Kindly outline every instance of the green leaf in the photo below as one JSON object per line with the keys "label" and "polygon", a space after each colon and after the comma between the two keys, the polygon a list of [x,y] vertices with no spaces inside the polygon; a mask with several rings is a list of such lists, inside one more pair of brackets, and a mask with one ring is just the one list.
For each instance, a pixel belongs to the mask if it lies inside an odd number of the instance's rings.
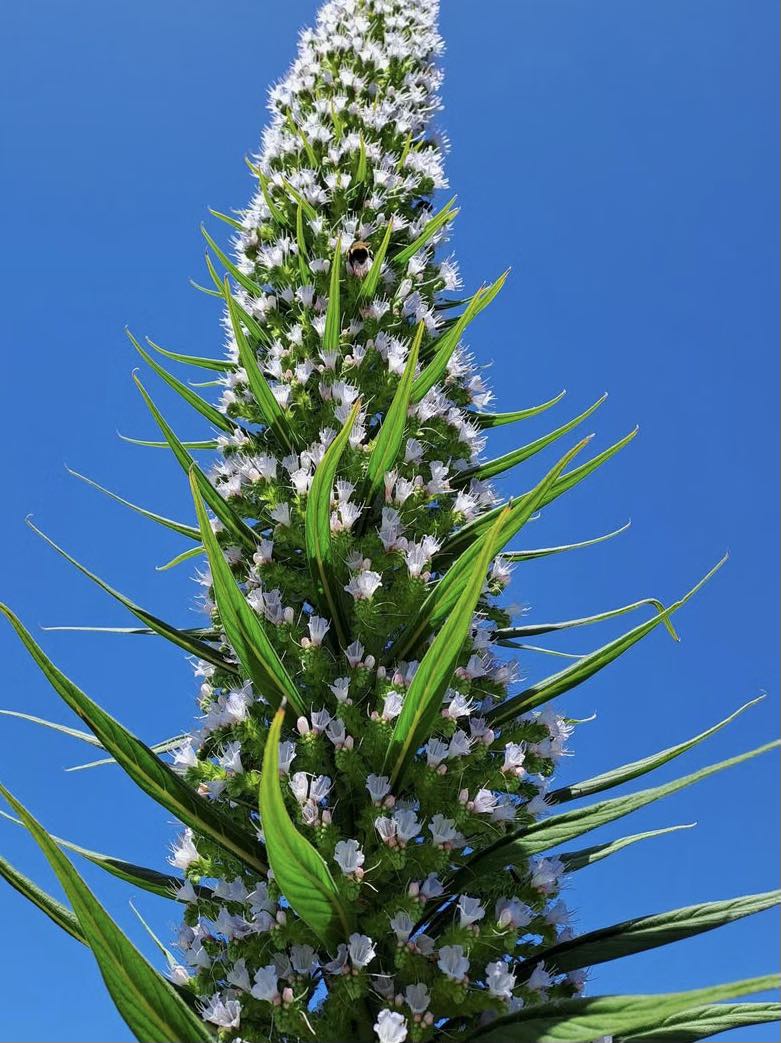
{"label": "green leaf", "polygon": [[439,230],[456,217],[459,211],[454,205],[456,197],[454,196],[443,206],[441,210],[430,219],[424,227],[420,235],[409,245],[398,251],[392,256],[391,261],[398,266],[406,265],[413,256],[428,243]]}
{"label": "green leaf", "polygon": [[263,420],[286,451],[292,451],[294,442],[288,419],[276,399],[260,368],[254,351],[245,337],[237,307],[230,290],[230,286],[226,276],[223,288],[229,316],[237,346],[241,364],[246,374],[250,390],[254,398]]}
{"label": "green leaf", "polygon": [[609,842],[576,851],[562,853],[557,856],[565,865],[566,872],[574,872],[594,864],[625,848],[643,840],[686,829],[694,828],[694,822],[635,834]]}
{"label": "green leaf", "polygon": [[593,414],[598,407],[607,399],[606,393],[590,407],[572,420],[546,435],[539,438],[526,445],[480,465],[462,472],[458,476],[458,486],[472,479],[487,480],[527,460],[568,433]]}
{"label": "green leaf", "polygon": [[559,402],[567,393],[563,389],[557,396],[539,405],[515,411],[499,413],[488,413],[467,411],[466,415],[469,420],[480,428],[493,428],[531,418],[544,412]]}
{"label": "green leaf", "polygon": [[666,625],[670,617],[691,599],[727,560],[727,555],[683,597],[651,619],[641,624],[574,663],[556,674],[544,679],[489,711],[487,717],[493,724],[502,724],[516,716],[542,704],[584,682],[620,656],[662,623]]}
{"label": "green leaf", "polygon": [[496,295],[504,284],[509,273],[505,272],[491,286],[481,288],[473,297],[464,311],[451,328],[446,331],[435,343],[435,352],[431,361],[418,376],[413,385],[411,400],[415,403],[419,402],[435,384],[443,378],[446,373],[448,364],[467,326]]}
{"label": "green leaf", "polygon": [[361,132],[360,138],[358,159],[355,178],[355,182],[358,186],[365,181],[368,167],[365,141]]}
{"label": "green leaf", "polygon": [[29,633],[7,606],[0,604],[0,610],[7,618],[55,691],[82,720],[135,783],[145,792],[184,823],[197,831],[205,834],[254,870],[263,873],[266,868],[261,855],[262,847],[249,832],[236,824],[207,800],[200,797],[144,744],[80,690],[51,662]]}
{"label": "green leaf", "polygon": [[0,709],[0,715],[22,719],[61,733],[80,740],[94,746],[100,747],[101,743],[90,733],[76,729],[32,715],[19,711],[4,709]]}
{"label": "green leaf", "polygon": [[341,897],[327,864],[319,853],[297,829],[288,815],[280,785],[279,764],[279,747],[281,730],[285,714],[284,703],[276,713],[265,744],[259,793],[259,808],[269,861],[276,882],[285,898],[294,910],[310,927],[321,941],[328,946],[341,937],[346,938],[350,932],[351,916]]}
{"label": "green leaf", "polygon": [[588,966],[596,965],[683,940],[715,929],[737,920],[769,909],[781,903],[781,892],[775,891],[689,906],[649,916],[635,918],[581,935],[571,940],[544,949],[533,958],[519,963],[514,967],[521,981],[526,979],[540,961],[555,972],[565,973]]}
{"label": "green leaf", "polygon": [[52,921],[78,941],[86,945],[87,943],[78,920],[71,910],[50,895],[18,870],[4,858],[0,856],[0,877],[4,878],[14,889],[45,913]]}
{"label": "green leaf", "polygon": [[87,942],[95,957],[105,983],[119,1012],[138,1040],[147,1043],[180,1043],[184,1041],[210,1041],[212,1037],[202,1019],[187,1006],[172,987],[145,959],[113,921],[43,827],[4,787],[0,785],[0,792],[20,816],[53,868],[71,903]]}
{"label": "green leaf", "polygon": [[474,855],[457,873],[449,890],[453,893],[463,881],[488,869],[525,862],[528,858],[554,848],[677,792],[714,774],[779,747],[781,740],[775,740],[756,749],[709,766],[662,785],[561,813],[534,824],[525,830],[510,834]]}
{"label": "green leaf", "polygon": [[384,768],[390,768],[391,786],[396,783],[415,750],[428,736],[433,725],[441,713],[443,696],[451,680],[465,641],[470,633],[474,614],[484,586],[486,574],[500,537],[504,516],[500,516],[493,530],[487,536],[469,571],[460,597],[420,662],[405,696],[402,710],[397,720],[385,755]]}
{"label": "green leaf", "polygon": [[226,254],[222,251],[203,226],[201,226],[201,231],[208,244],[227,272],[242,286],[253,296],[258,297],[263,295],[262,287],[246,275],[230,261]]}
{"label": "green leaf", "polygon": [[195,527],[184,524],[155,513],[134,504],[82,474],[66,466],[68,473],[108,496],[117,502],[146,517],[190,539],[199,540],[200,536],[199,532]]}
{"label": "green leaf", "polygon": [[[187,737],[186,732],[150,745],[150,749],[156,754],[168,752],[178,746]],[[107,757],[73,766],[66,768],[66,772],[74,772],[117,763],[115,757]]]}
{"label": "green leaf", "polygon": [[[490,538],[487,533],[469,545],[438,582],[421,606],[416,615],[394,645],[393,654],[396,659],[403,658],[416,648],[429,631],[447,618],[460,596],[475,560],[481,553],[486,540]],[[494,553],[498,553],[505,544],[516,535],[532,516],[552,485],[572,458],[587,444],[587,439],[579,443],[559,460],[534,489],[512,505],[504,508],[504,519]],[[494,516],[494,525],[497,518],[503,515],[502,511]]]}
{"label": "green leaf", "polygon": [[245,226],[239,221],[229,215],[211,208],[209,208],[209,212],[214,216],[228,225],[235,230],[241,232],[245,232],[246,230]]}
{"label": "green leaf", "polygon": [[776,974],[685,992],[651,995],[600,996],[553,1002],[532,1006],[516,1013],[496,1020],[474,1032],[468,1039],[481,1039],[488,1043],[574,1043],[602,1036],[624,1037],[631,1033],[645,1032],[656,1040],[656,1031],[669,1018],[706,1003],[778,988],[779,979]]}
{"label": "green leaf", "polygon": [[300,695],[268,637],[260,620],[248,603],[238,586],[210,524],[195,474],[191,470],[191,487],[204,545],[211,567],[214,596],[226,635],[240,663],[251,679],[256,692],[275,707],[286,697],[299,716],[307,713]]}
{"label": "green leaf", "polygon": [[338,235],[331,265],[328,302],[322,344],[324,351],[336,351],[340,348],[341,332],[341,318],[340,287],[342,258],[341,251],[341,237]]}
{"label": "green leaf", "polygon": [[211,359],[192,355],[173,352],[162,347],[147,337],[146,341],[149,346],[163,356],[180,363],[210,370],[223,371],[230,371],[235,369],[235,365],[227,359]]}
{"label": "green leaf", "polygon": [[401,450],[406,425],[412,385],[414,379],[420,347],[425,329],[425,325],[422,321],[418,326],[403,373],[399,381],[393,398],[374,443],[367,467],[367,479],[369,486],[368,499],[370,503],[382,489],[386,472],[391,470]]}
{"label": "green leaf", "polygon": [[378,286],[382,268],[394,229],[392,219],[388,224],[382,240],[369,270],[362,283],[358,296],[362,299],[370,299],[375,293]]}
{"label": "green leaf", "polygon": [[[315,220],[317,217],[317,212],[313,206],[304,197],[289,181],[283,179],[284,186],[287,193],[293,199],[297,205],[301,207],[308,220]],[[287,221],[283,219],[283,224]]]}
{"label": "green leaf", "polygon": [[[171,447],[167,441],[156,441],[139,439],[127,436],[117,432],[119,438],[128,443],[138,446],[165,449],[170,449]],[[212,451],[218,449],[218,444],[216,440],[204,440],[200,441],[184,441],[179,443],[184,449],[191,450],[197,450]]]}
{"label": "green leaf", "polygon": [[312,273],[308,263],[308,257],[305,236],[303,218],[303,209],[299,204],[296,211],[296,235],[298,251],[298,257],[299,273],[301,277],[302,283],[306,285],[310,282]]}
{"label": "green leaf", "polygon": [[[164,873],[128,862],[122,859],[91,850],[52,834],[52,839],[61,847],[74,852],[120,880],[164,898],[173,899],[184,882],[184,878],[170,873]],[[209,899],[213,896],[209,888],[193,884],[195,892],[202,898]],[[25,825],[22,821],[0,809],[0,816],[20,826]]]}
{"label": "green leaf", "polygon": [[514,562],[533,560],[576,549],[580,549],[593,546],[613,538],[629,529],[632,521],[628,521],[625,525],[614,531],[592,539],[568,545],[562,545],[553,547],[504,552],[503,556],[507,561]]}
{"label": "green leaf", "polygon": [[267,206],[273,220],[278,224],[284,226],[288,223],[283,211],[278,207],[274,201],[271,193],[269,180],[260,168],[250,164],[250,168],[255,173],[258,178],[264,200]]}
{"label": "green leaf", "polygon": [[194,461],[157,408],[138,377],[134,374],[133,378],[142,395],[147,406],[166,439],[178,463],[188,475],[194,470],[200,493],[209,507],[226,529],[243,545],[252,552],[256,549],[258,540],[254,532],[240,517],[212,485]]}
{"label": "green leaf", "polygon": [[118,601],[143,623],[178,647],[223,669],[235,672],[235,669],[216,649],[148,612],[104,581],[85,567],[27,519],[28,526],[46,542],[84,575],[95,583],[103,590]]}
{"label": "green leaf", "polygon": [[206,552],[200,542],[199,545],[189,549],[176,555],[166,563],[155,567],[155,571],[161,572],[166,571]]}
{"label": "green leaf", "polygon": [[744,712],[762,701],[764,697],[760,697],[746,703],[726,718],[692,738],[647,757],[624,765],[586,780],[553,791],[547,798],[549,802],[556,804],[574,800],[610,789],[644,775],[685,753],[729,724]]}
{"label": "green leaf", "polygon": [[634,1032],[629,1036],[621,1036],[615,1043],[633,1043],[640,1040],[649,1040],[653,1043],[695,1043],[721,1033],[753,1025],[781,1020],[781,1004],[774,1002],[755,1002],[757,1003],[713,1004],[691,1009],[665,1019],[663,1023],[648,1032]]}
{"label": "green leaf", "polygon": [[169,373],[152,358],[141,346],[129,330],[126,330],[127,335],[139,353],[153,370],[190,405],[214,426],[227,433],[232,433],[237,430],[238,425],[195,393],[187,386]]}
{"label": "green leaf", "polygon": [[[637,433],[636,429],[622,439],[587,462],[560,476],[550,489],[540,507],[546,506],[578,484],[633,440]],[[500,505],[474,519],[459,530],[445,542],[440,556],[449,557],[458,553],[486,531],[490,527],[504,505]]]}
{"label": "green leaf", "polygon": [[[645,606],[653,606],[659,614],[665,612],[665,606],[657,598],[645,598],[624,606],[593,615],[554,623],[548,623],[530,624],[517,627],[501,628],[494,632],[494,640],[499,644],[514,647],[513,643],[516,639],[540,635],[584,626],[614,618]],[[678,638],[671,624],[667,619],[667,627],[674,639]]]}
{"label": "green leaf", "polygon": [[316,469],[308,495],[305,518],[305,541],[307,558],[313,579],[320,587],[325,608],[335,628],[338,641],[341,647],[346,647],[349,642],[344,616],[341,588],[335,574],[330,528],[331,500],[337,470],[361,406],[361,400],[357,399],[340,432],[331,443]]}

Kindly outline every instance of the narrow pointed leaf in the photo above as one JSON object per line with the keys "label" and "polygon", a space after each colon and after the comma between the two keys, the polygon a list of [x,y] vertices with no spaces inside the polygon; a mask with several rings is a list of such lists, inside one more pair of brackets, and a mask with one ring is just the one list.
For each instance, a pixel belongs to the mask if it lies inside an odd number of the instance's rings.
{"label": "narrow pointed leaf", "polygon": [[235,668],[212,646],[173,626],[145,610],[90,571],[39,529],[28,518],[27,523],[29,527],[83,574],[93,581],[103,590],[118,601],[143,623],[176,646],[223,669],[235,672]]}
{"label": "narrow pointed leaf", "polygon": [[68,473],[108,496],[115,501],[148,518],[188,538],[196,540],[200,539],[199,531],[195,527],[165,517],[134,504],[89,478],[66,466]]}
{"label": "narrow pointed leaf", "polygon": [[0,856],[0,876],[4,879],[18,892],[36,906],[57,925],[82,944],[87,944],[78,919],[70,909],[50,895],[18,870],[4,858]]}
{"label": "narrow pointed leaf", "polygon": [[182,364],[218,371],[229,371],[235,368],[234,364],[227,359],[214,359],[174,352],[164,348],[147,337],[145,342],[154,350],[165,357]]}
{"label": "narrow pointed leaf", "polygon": [[520,980],[525,980],[541,960],[552,971],[563,973],[629,956],[691,937],[720,927],[739,919],[770,909],[781,902],[781,891],[772,891],[764,893],[689,906],[654,915],[636,918],[583,934],[569,941],[544,949],[532,959],[515,965]]}
{"label": "narrow pointed leaf", "polygon": [[726,556],[683,597],[650,620],[636,627],[591,653],[569,667],[541,681],[494,708],[488,713],[488,719],[497,724],[507,722],[520,713],[524,713],[581,684],[612,662],[661,624],[666,624],[674,613],[689,601],[727,560]]}
{"label": "narrow pointed leaf", "polygon": [[185,445],[180,442],[170,426],[159,411],[138,377],[134,375],[134,380],[140,391],[148,408],[163,434],[177,461],[188,475],[194,470],[200,493],[209,507],[230,533],[249,550],[254,551],[257,545],[257,538],[254,532],[240,517],[212,485],[187,451]]}
{"label": "narrow pointed leaf", "polygon": [[[645,606],[653,606],[659,614],[665,612],[665,606],[656,598],[645,598],[624,606],[593,615],[554,623],[529,624],[524,626],[497,629],[494,634],[494,639],[500,644],[513,641],[519,638],[538,636],[543,634],[585,626],[611,619]],[[668,619],[667,625],[674,639],[676,635]]]}
{"label": "narrow pointed leaf", "polygon": [[308,256],[305,237],[303,215],[303,208],[299,205],[296,211],[296,235],[298,250],[297,259],[298,257],[299,273],[304,284],[310,283],[312,274],[308,261]]}
{"label": "narrow pointed leaf", "polygon": [[341,335],[341,314],[340,291],[342,258],[341,249],[341,237],[337,237],[330,273],[329,292],[324,331],[322,341],[324,351],[337,351],[340,345]]}
{"label": "narrow pointed leaf", "polygon": [[483,308],[488,301],[494,298],[506,281],[508,273],[504,272],[491,286],[480,289],[474,296],[467,307],[451,328],[446,331],[435,343],[435,352],[432,359],[415,380],[412,392],[412,401],[418,403],[435,384],[445,376],[448,364],[467,326]]}
{"label": "narrow pointed leaf", "polygon": [[514,562],[533,560],[572,550],[590,547],[609,540],[631,528],[631,520],[618,529],[598,537],[572,544],[543,548],[504,552],[503,556],[507,561]]}
{"label": "narrow pointed leaf", "polygon": [[251,679],[257,693],[276,706],[286,697],[298,715],[307,714],[302,699],[266,633],[261,621],[252,609],[238,586],[210,524],[194,472],[191,472],[191,487],[204,545],[211,567],[214,596],[227,637],[240,663]]}
{"label": "narrow pointed leaf", "polygon": [[735,1004],[715,1004],[694,1008],[666,1018],[664,1022],[648,1032],[641,1032],[617,1038],[615,1043],[632,1043],[643,1040],[653,1043],[695,1043],[721,1033],[759,1024],[781,1021],[781,1004],[777,1002],[748,1002]]}
{"label": "narrow pointed leaf", "polygon": [[[310,221],[317,218],[317,212],[310,202],[288,181],[283,179],[285,190],[295,203],[302,208],[303,212]],[[283,225],[288,222],[283,218]]]}
{"label": "narrow pointed leaf", "polygon": [[544,412],[558,403],[567,393],[563,389],[558,395],[547,401],[538,405],[519,410],[499,413],[467,412],[467,418],[481,428],[492,428],[502,426],[519,421],[531,418]]}
{"label": "narrow pointed leaf", "polygon": [[341,898],[328,866],[320,854],[296,828],[288,815],[280,785],[279,762],[279,742],[285,714],[283,705],[276,713],[266,741],[263,760],[259,796],[259,806],[269,861],[276,882],[285,898],[294,910],[311,928],[324,944],[329,946],[339,939],[346,939],[350,932],[351,915]]}
{"label": "narrow pointed leaf", "polygon": [[620,839],[576,851],[560,853],[557,857],[564,863],[566,872],[574,872],[594,864],[625,848],[643,840],[686,829],[694,828],[694,823],[689,823],[631,835]]}
{"label": "narrow pointed leaf", "polygon": [[553,791],[548,797],[549,802],[556,804],[574,800],[610,789],[644,775],[685,753],[729,724],[747,710],[761,702],[764,697],[760,697],[746,703],[726,718],[699,734],[690,739],[646,757],[591,778]]}
{"label": "narrow pointed leaf", "polygon": [[155,567],[155,571],[161,572],[166,571],[181,564],[186,561],[190,560],[205,553],[203,546],[201,544],[174,556],[173,558],[161,565]]}
{"label": "narrow pointed leaf", "polygon": [[[170,443],[166,441],[157,441],[140,439],[124,435],[120,432],[117,432],[119,438],[127,443],[139,446],[146,447],[164,449],[171,449]],[[183,441],[179,443],[185,450],[195,450],[212,451],[218,449],[218,444],[216,440],[191,441]]]}
{"label": "narrow pointed leaf", "polygon": [[392,401],[374,443],[368,465],[367,474],[369,485],[368,499],[370,503],[383,487],[386,472],[391,470],[398,457],[404,437],[412,385],[425,326],[420,322],[403,372]]}
{"label": "narrow pointed leaf", "polygon": [[246,230],[245,226],[239,221],[229,215],[209,207],[209,212],[214,216],[228,225],[235,230],[241,232],[245,232]]}
{"label": "narrow pointed leaf", "polygon": [[204,417],[214,426],[227,433],[232,433],[237,429],[238,425],[209,403],[204,400],[186,385],[174,377],[150,356],[128,330],[127,335],[141,356],[156,373],[191,406]]}
{"label": "narrow pointed leaf", "polygon": [[519,864],[532,856],[556,847],[675,793],[712,775],[779,747],[781,740],[775,740],[756,749],[709,766],[662,785],[558,814],[534,824],[524,831],[508,835],[469,859],[455,876],[452,891],[475,874],[510,864]]}
{"label": "narrow pointed leaf", "polygon": [[178,964],[173,955],[165,946],[138,910],[131,900],[129,903],[131,909],[148,935],[165,958],[170,970]]}
{"label": "narrow pointed leaf", "polygon": [[393,221],[391,220],[388,224],[382,240],[378,248],[369,271],[362,282],[359,294],[359,298],[369,299],[376,293],[382,269],[393,232]]}
{"label": "narrow pointed leaf", "polygon": [[92,734],[32,715],[18,711],[4,709],[0,709],[0,715],[22,719],[61,733],[80,740],[94,746],[100,747],[102,744]]}
{"label": "narrow pointed leaf", "polygon": [[428,243],[439,230],[456,217],[459,211],[453,207],[456,197],[454,196],[428,221],[420,235],[410,244],[394,254],[391,259],[394,264],[398,266],[406,265],[413,256]]}
{"label": "narrow pointed leaf", "polygon": [[227,272],[242,286],[252,295],[256,297],[261,296],[263,292],[261,287],[257,283],[242,272],[227,256],[219,247],[202,225],[201,231],[208,244]]}
{"label": "narrow pointed leaf", "polygon": [[776,974],[685,992],[653,995],[597,996],[535,1005],[514,1014],[496,1020],[472,1034],[469,1039],[481,1039],[485,1043],[578,1043],[602,1036],[624,1037],[632,1033],[645,1032],[656,1040],[656,1030],[669,1018],[704,1004],[778,988],[779,979]]}
{"label": "narrow pointed leaf", "polygon": [[287,220],[285,214],[275,202],[272,195],[269,180],[260,168],[251,165],[251,168],[258,178],[264,200],[274,221],[283,226],[287,224]]}
{"label": "narrow pointed leaf", "polygon": [[495,527],[485,540],[478,555],[472,564],[462,592],[455,606],[420,662],[405,696],[403,708],[395,724],[394,731],[386,752],[385,767],[390,768],[391,786],[398,781],[416,748],[427,738],[433,724],[440,715],[443,697],[458,663],[462,647],[470,632],[473,618],[485,581],[486,574],[500,536],[504,516],[500,516]]}
{"label": "narrow pointed leaf", "polygon": [[48,658],[14,614],[4,605],[0,604],[0,611],[9,621],[55,691],[73,711],[86,724],[108,752],[112,754],[123,769],[140,788],[185,824],[208,836],[247,865],[262,873],[266,868],[262,856],[262,847],[248,830],[238,825],[208,801],[198,795],[142,742],[102,709],[62,673]]}
{"label": "narrow pointed leaf", "polygon": [[487,480],[529,459],[568,433],[594,413],[607,398],[606,393],[590,407],[572,420],[546,435],[539,438],[524,446],[507,453],[499,457],[481,464],[458,475],[458,485],[464,484],[472,479]]}
{"label": "narrow pointed leaf", "polygon": [[109,916],[68,860],[42,826],[4,787],[0,786],[0,792],[20,816],[54,870],[70,901],[86,940],[95,957],[105,983],[119,1012],[138,1040],[147,1043],[181,1043],[185,1041],[211,1041],[212,1037],[202,1019],[186,1005],[173,988],[145,959]]}
{"label": "narrow pointed leaf", "polygon": [[[394,656],[399,659],[403,658],[416,648],[430,630],[447,618],[458,600],[474,562],[481,553],[486,540],[490,538],[487,532],[467,547],[437,583],[420,608],[416,617],[411,621],[394,646]],[[552,485],[572,458],[586,445],[588,440],[583,440],[559,460],[532,491],[504,510],[504,520],[498,534],[494,553],[499,552],[506,543],[516,535],[532,516]],[[494,520],[501,516],[501,511]]]}
{"label": "narrow pointed leaf", "polygon": [[226,277],[223,288],[230,320],[237,346],[241,364],[247,376],[249,387],[264,421],[284,448],[288,451],[292,450],[294,441],[288,420],[273,394],[271,388],[261,370],[254,351],[246,339],[238,311]]}
{"label": "narrow pointed leaf", "polygon": [[[156,754],[166,753],[180,745],[183,740],[187,738],[187,734],[183,733],[150,745],[150,749]],[[107,757],[66,768],[66,772],[73,772],[111,764],[117,764],[115,757]]]}
{"label": "narrow pointed leaf", "polygon": [[324,606],[335,628],[340,647],[346,647],[349,642],[344,617],[342,591],[335,574],[330,528],[331,500],[336,473],[362,403],[359,398],[354,404],[340,432],[329,446],[322,460],[316,469],[308,495],[305,518],[305,536],[306,552],[312,577],[321,589]]}

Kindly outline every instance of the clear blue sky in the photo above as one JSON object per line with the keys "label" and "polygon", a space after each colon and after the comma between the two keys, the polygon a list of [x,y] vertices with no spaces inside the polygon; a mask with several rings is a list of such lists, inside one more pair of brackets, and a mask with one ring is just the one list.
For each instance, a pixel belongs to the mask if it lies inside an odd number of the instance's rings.
{"label": "clear blue sky", "polygon": [[[681,646],[659,633],[564,702],[575,717],[599,716],[579,730],[561,778],[584,777],[692,735],[761,691],[772,693],[766,702],[659,777],[667,778],[764,742],[777,733],[777,286],[776,3],[762,0],[450,0],[441,19],[447,43],[444,124],[453,143],[448,172],[462,207],[454,241],[469,288],[512,264],[512,278],[501,297],[474,327],[471,345],[493,368],[500,409],[530,405],[566,387],[570,393],[554,414],[496,434],[497,450],[528,440],[578,412],[607,388],[611,397],[593,420],[600,448],[640,423],[641,435],[620,458],[528,529],[525,545],[541,546],[587,538],[633,519],[633,528],[612,544],[518,567],[513,589],[540,620],[584,615],[651,594],[672,600],[729,548],[732,562],[679,618]],[[0,66],[2,122],[4,459],[1,593],[29,624],[128,624],[128,616],[48,550],[22,523],[26,513],[114,584],[174,623],[193,625],[188,566],[161,575],[152,568],[177,553],[178,540],[66,477],[64,462],[166,515],[191,517],[182,475],[164,453],[117,442],[114,430],[155,437],[129,376],[135,363],[122,325],[175,349],[211,355],[220,345],[215,305],[189,288],[188,277],[202,277],[201,219],[243,204],[252,188],[242,158],[259,140],[267,84],[284,72],[313,2],[29,0],[6,6]],[[778,880],[777,762],[769,756],[663,803],[613,829],[612,835],[697,820],[697,830],[639,846],[575,877],[568,897],[584,930],[639,914],[773,887]],[[172,830],[168,819],[113,769],[64,775],[89,749],[19,722],[1,720],[2,778],[58,835],[150,865],[162,866]],[[90,956],[3,885],[0,895],[4,997],[0,1033],[3,1040],[127,1040]],[[186,727],[194,711],[194,684],[184,659],[155,639],[49,634],[44,643],[57,662],[125,723],[151,742]],[[720,932],[595,970],[591,991],[663,991],[764,973],[776,966],[777,919],[766,914]],[[68,722],[70,718],[7,630],[1,630],[4,689],[0,704]],[[46,886],[55,887],[33,843],[18,828],[0,823],[0,851]],[[150,951],[127,905],[130,889],[79,865],[119,920]],[[165,936],[178,916],[173,904],[141,894],[137,905]],[[204,428],[161,390],[155,390],[182,436],[199,436]],[[560,648],[584,652],[615,633],[608,626],[559,640]],[[512,477],[512,489],[526,488],[549,458]],[[525,659],[528,675],[539,676],[556,661]],[[741,1040],[770,1040],[776,1028],[741,1032]]]}

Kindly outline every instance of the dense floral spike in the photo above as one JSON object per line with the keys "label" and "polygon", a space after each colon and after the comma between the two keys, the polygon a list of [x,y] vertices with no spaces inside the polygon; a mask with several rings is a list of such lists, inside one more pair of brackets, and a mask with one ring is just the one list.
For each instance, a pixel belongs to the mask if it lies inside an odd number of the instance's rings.
{"label": "dense floral spike", "polygon": [[[488,481],[563,437],[591,415],[603,399],[555,431],[495,460],[485,460],[486,429],[539,414],[561,399],[506,414],[489,413],[491,393],[461,340],[469,326],[502,288],[504,273],[460,301],[448,296],[461,287],[456,263],[442,251],[457,210],[452,199],[438,207],[434,195],[446,187],[443,140],[432,125],[439,103],[437,0],[329,0],[302,39],[292,70],[270,93],[271,123],[251,167],[259,188],[238,219],[218,214],[235,230],[233,261],[206,231],[213,291],[225,304],[226,359],[201,359],[149,346],[172,361],[214,370],[223,392],[216,408],[171,375],[131,336],[144,361],[218,431],[216,442],[181,443],[137,377],[136,382],[177,463],[189,476],[199,527],[178,523],[108,494],[197,544],[170,564],[205,553],[201,580],[206,626],[183,632],[154,617],[65,555],[150,629],[195,655],[201,714],[192,733],[154,748],[172,756],[172,770],[59,672],[9,609],[1,608],[58,693],[94,733],[71,732],[104,747],[141,788],[186,824],[168,859],[181,876],[159,873],[52,838],[8,796],[76,897],[73,914],[1,860],[0,873],[65,929],[94,948],[109,986],[124,979],[115,952],[134,952],[56,848],[68,847],[124,879],[176,899],[186,910],[168,970],[179,996],[147,966],[133,964],[154,1006],[151,1023],[136,1002],[119,1006],[139,1040],[194,1038],[214,1031],[222,1041],[301,1040],[395,1043],[474,1038],[537,1039],[535,1025],[563,1026],[562,1040],[605,1031],[642,1036],[678,1016],[694,1040],[700,1024],[750,1024],[777,1016],[772,1003],[690,1009],[707,1000],[738,996],[767,985],[767,978],[689,995],[604,998],[592,1018],[582,1016],[586,965],[673,941],[775,905],[779,895],[760,895],[634,919],[575,940],[560,893],[564,876],[665,829],[551,857],[549,849],[776,745],[772,743],[662,786],[541,820],[552,806],[632,780],[688,750],[733,718],[676,747],[568,788],[548,789],[575,723],[542,704],[591,676],[663,623],[701,587],[667,608],[652,598],[563,623],[518,626],[501,602],[514,562],[598,543],[616,532],[574,545],[500,554],[533,515],[593,472],[632,439],[633,433],[585,463],[569,468],[588,438],[571,447],[532,489],[504,507]],[[520,638],[600,622],[646,606],[656,616],[530,689],[517,693],[518,664],[506,656]],[[208,475],[195,464],[190,449],[220,450]],[[83,908],[117,944],[107,953]]]}

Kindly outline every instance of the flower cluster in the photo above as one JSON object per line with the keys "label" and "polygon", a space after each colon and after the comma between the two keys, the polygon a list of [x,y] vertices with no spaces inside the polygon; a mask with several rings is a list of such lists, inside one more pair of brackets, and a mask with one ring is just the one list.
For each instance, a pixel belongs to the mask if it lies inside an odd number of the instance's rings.
{"label": "flower cluster", "polygon": [[[583,973],[560,974],[533,959],[536,950],[570,936],[569,911],[559,897],[564,866],[557,858],[537,858],[453,889],[459,868],[472,853],[545,814],[547,786],[573,726],[553,711],[529,713],[494,728],[487,714],[518,679],[518,668],[495,643],[494,634],[511,619],[498,600],[510,578],[510,564],[495,557],[442,707],[399,787],[391,780],[385,754],[431,636],[408,631],[448,563],[448,538],[498,502],[490,483],[473,476],[486,442],[479,420],[492,395],[460,341],[429,388],[408,407],[402,449],[371,496],[367,476],[369,456],[414,351],[418,378],[456,324],[447,294],[461,287],[455,260],[441,256],[453,210],[435,211],[432,195],[447,185],[443,167],[445,143],[431,125],[439,106],[437,0],[329,0],[313,29],[301,33],[299,54],[287,76],[270,91],[271,122],[254,165],[259,191],[236,223],[231,315],[226,315],[227,355],[220,406],[228,428],[219,440],[220,458],[209,475],[213,487],[257,535],[251,551],[215,518],[213,528],[236,580],[300,693],[308,712],[290,720],[278,753],[288,815],[331,867],[341,894],[356,916],[357,930],[327,951],[282,893],[272,873],[261,879],[205,837],[185,830],[169,859],[187,879],[177,896],[186,907],[172,979],[196,994],[204,1017],[227,1039],[428,1040],[446,1022],[483,1021],[550,998],[569,998],[583,990]],[[260,769],[273,710],[266,695],[237,672],[200,660],[199,724],[171,755],[177,771],[228,816],[264,835],[256,804]],[[347,624],[346,639],[315,594],[305,551],[305,513],[313,480],[329,447],[348,423],[349,436],[331,493],[330,538]],[[237,337],[244,335],[296,442],[284,447],[274,426],[266,426]],[[208,570],[199,574],[209,639],[230,658]],[[336,341],[327,327],[335,274],[340,294]]]}

